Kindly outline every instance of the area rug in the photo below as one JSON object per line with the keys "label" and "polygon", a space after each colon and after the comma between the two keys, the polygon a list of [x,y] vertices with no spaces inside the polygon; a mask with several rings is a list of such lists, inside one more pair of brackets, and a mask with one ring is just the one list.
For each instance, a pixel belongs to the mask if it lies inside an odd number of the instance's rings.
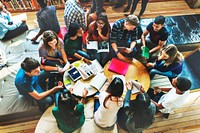
{"label": "area rug", "polygon": [[[166,17],[166,21],[165,24],[170,34],[168,39],[167,44],[173,44],[177,45],[188,44],[192,44],[199,43],[200,41],[200,14],[195,14],[197,15],[192,15],[176,16]],[[143,30],[145,30],[148,24],[154,20],[154,18],[149,18],[151,19],[141,19],[141,25]]]}

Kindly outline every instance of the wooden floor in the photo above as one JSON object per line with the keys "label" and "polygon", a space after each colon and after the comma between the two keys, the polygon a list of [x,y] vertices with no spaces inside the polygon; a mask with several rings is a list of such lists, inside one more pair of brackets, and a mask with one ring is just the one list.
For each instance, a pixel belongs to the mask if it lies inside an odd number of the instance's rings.
{"label": "wooden floor", "polygon": [[[189,98],[185,102],[184,106],[174,111],[174,113],[170,115],[168,119],[163,118],[161,114],[157,114],[155,119],[155,123],[148,129],[143,132],[146,133],[200,133],[200,91],[196,92],[194,92],[190,94]],[[143,16],[141,17],[146,18],[150,18],[154,17],[158,15],[171,16],[181,15],[194,14],[200,14],[200,8],[198,9],[190,9],[185,0],[167,0],[164,2],[153,2],[149,3],[145,12]],[[0,133],[30,133],[34,132],[34,130],[38,121],[39,120],[34,120],[26,122],[25,122],[3,126],[0,126]],[[113,10],[111,6],[105,6],[106,11],[110,22],[113,22],[118,19],[122,18],[124,13],[122,12],[124,8],[116,9]],[[35,12],[28,12],[27,15],[28,15],[28,19],[27,23],[30,29],[36,28],[37,26],[35,22],[36,16],[35,17]],[[58,10],[57,13],[59,19],[60,25],[64,26],[63,14],[63,10]],[[135,13],[137,16],[140,8],[140,4],[139,4]]]}

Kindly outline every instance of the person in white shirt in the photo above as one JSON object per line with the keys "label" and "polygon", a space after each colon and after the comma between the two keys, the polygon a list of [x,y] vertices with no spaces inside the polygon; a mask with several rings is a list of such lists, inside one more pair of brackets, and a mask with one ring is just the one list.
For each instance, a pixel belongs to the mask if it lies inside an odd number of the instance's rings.
{"label": "person in white shirt", "polygon": [[[169,114],[175,109],[180,107],[184,102],[186,98],[187,98],[189,94],[189,90],[191,86],[191,82],[189,79],[182,77],[179,77],[172,79],[172,88],[163,88],[155,87],[153,91],[153,89],[149,89],[147,93],[148,93],[150,97],[152,102],[154,103],[157,108],[157,110],[163,113],[165,118],[168,118]],[[164,91],[168,93],[161,92]]]}
{"label": "person in white shirt", "polygon": [[95,110],[94,116],[94,120],[95,122],[99,127],[112,129],[117,120],[117,113],[119,109],[123,106],[123,100],[122,96],[124,87],[123,81],[119,78],[117,77],[113,79],[111,83],[106,83],[104,87],[98,96],[100,105],[96,111]]}

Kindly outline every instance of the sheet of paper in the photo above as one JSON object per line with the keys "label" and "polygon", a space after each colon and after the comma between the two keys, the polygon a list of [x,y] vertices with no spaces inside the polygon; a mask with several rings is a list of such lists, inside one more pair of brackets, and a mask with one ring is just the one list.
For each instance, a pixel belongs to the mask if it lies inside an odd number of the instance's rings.
{"label": "sheet of paper", "polygon": [[89,41],[89,44],[87,44],[87,49],[93,49],[98,50],[98,42],[96,41]]}

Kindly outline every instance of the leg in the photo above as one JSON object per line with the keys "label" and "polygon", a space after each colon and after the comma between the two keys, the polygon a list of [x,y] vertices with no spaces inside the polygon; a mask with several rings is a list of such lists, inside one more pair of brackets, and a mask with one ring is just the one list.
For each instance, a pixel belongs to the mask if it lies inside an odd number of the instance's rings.
{"label": "leg", "polygon": [[96,10],[96,0],[92,0],[92,4],[90,9],[90,13],[94,13]]}
{"label": "leg", "polygon": [[81,50],[78,50],[77,53],[84,57],[88,59],[90,59],[90,56],[85,52]]}
{"label": "leg", "polygon": [[53,73],[48,72],[44,71],[41,71],[40,75],[38,77],[38,82],[41,87],[44,91],[47,89],[46,86],[46,79],[50,78],[49,79],[49,84],[48,85],[50,89],[54,87],[54,83],[52,79],[51,81],[52,76],[55,80],[55,74]]}
{"label": "leg", "polygon": [[125,8],[123,12],[127,12],[129,10],[132,3],[132,0],[128,0],[128,4],[126,8]]}
{"label": "leg", "polygon": [[114,7],[115,8],[119,8],[123,6],[125,2],[125,0],[119,0],[119,4],[118,2]]}
{"label": "leg", "polygon": [[152,69],[149,74],[150,74],[150,79],[154,79],[152,78],[156,75],[155,74],[163,75],[166,76],[170,78],[173,78],[177,76],[178,75],[172,72],[173,71],[162,72],[156,69]]}
{"label": "leg", "polygon": [[44,112],[47,108],[53,104],[53,102],[54,102],[52,97],[50,96],[48,96],[38,101],[37,102],[39,106],[40,110],[40,111]]}
{"label": "leg", "polygon": [[28,26],[24,23],[22,23],[19,27],[14,30],[9,30],[6,34],[4,38],[1,40],[9,40],[23,33],[27,30],[28,30]]}
{"label": "leg", "polygon": [[103,0],[95,0],[96,2],[96,11],[97,17],[102,11],[103,13]]}
{"label": "leg", "polygon": [[147,4],[149,0],[142,0],[141,9],[139,15],[139,17],[141,17],[146,9]]}
{"label": "leg", "polygon": [[140,0],[133,0],[133,2],[130,14],[133,14],[136,8],[139,1]]}
{"label": "leg", "polygon": [[164,93],[163,92],[154,94],[154,90],[151,88],[149,88],[147,92],[150,98],[156,102],[158,102],[162,95],[166,94]]}

